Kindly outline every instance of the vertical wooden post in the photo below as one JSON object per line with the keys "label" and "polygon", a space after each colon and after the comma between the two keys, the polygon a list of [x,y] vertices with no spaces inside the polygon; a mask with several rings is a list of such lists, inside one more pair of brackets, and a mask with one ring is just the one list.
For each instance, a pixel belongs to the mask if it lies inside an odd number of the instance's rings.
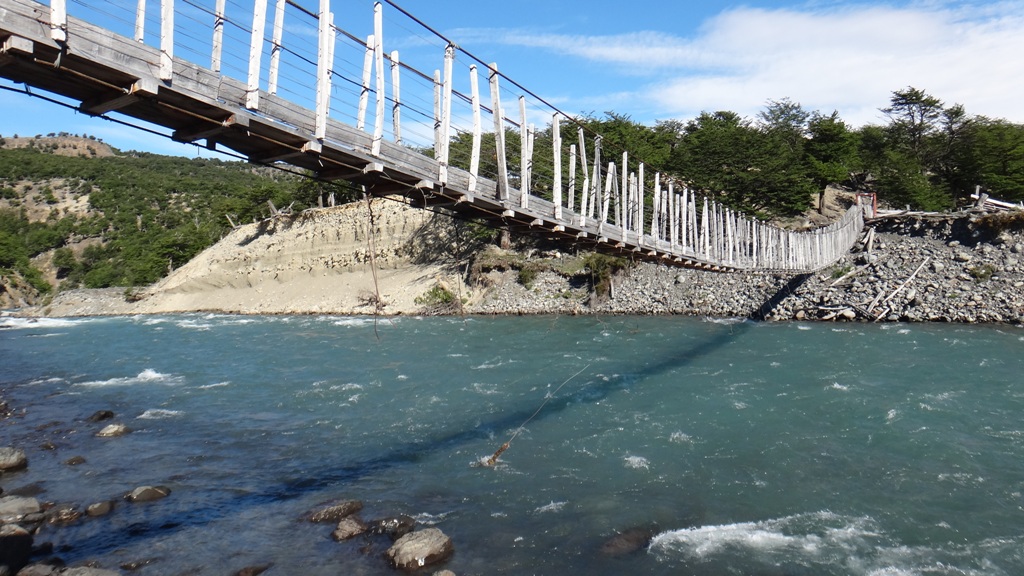
{"label": "vertical wooden post", "polygon": [[434,116],[434,158],[439,159],[441,155],[441,124],[442,94],[443,90],[441,74],[440,70],[435,70],[434,75],[434,108],[433,112]]}
{"label": "vertical wooden post", "polygon": [[[595,156],[593,170],[592,186],[593,188],[591,196],[588,216],[593,219],[597,210],[598,196],[602,188],[602,176],[601,155],[603,138],[599,134],[595,139]],[[605,214],[605,218],[600,220],[606,220],[607,213]]]}
{"label": "vertical wooden post", "polygon": [[496,62],[489,65],[489,78],[495,134],[496,159],[498,166],[498,198],[502,201],[507,201],[509,196],[508,183],[508,171],[505,144],[504,122],[501,107],[500,90],[498,68]]}
{"label": "vertical wooden post", "polygon": [[[215,10],[215,15],[211,59],[211,70],[220,74],[221,67],[223,44],[223,36],[225,20],[225,8],[226,0],[217,0]],[[146,0],[140,0],[141,3]]]}
{"label": "vertical wooden post", "polygon": [[367,111],[373,62],[373,57],[374,35],[368,35],[366,42],[366,48],[364,52],[363,68],[361,79],[361,89],[358,104],[356,126],[357,130],[365,130],[365,119]]}
{"label": "vertical wooden post", "polygon": [[710,255],[710,238],[709,205],[707,197],[704,198],[701,220],[701,253],[704,258],[708,258]]}
{"label": "vertical wooden post", "polygon": [[655,245],[660,241],[661,237],[660,229],[658,223],[660,211],[661,194],[660,183],[660,172],[656,172],[654,179],[654,185],[652,203],[652,220],[650,228],[650,234]]}
{"label": "vertical wooden post", "polygon": [[624,151],[622,156],[621,181],[621,185],[615,198],[616,210],[616,224],[624,229],[628,226],[627,206],[628,200],[626,197],[628,196],[628,151]]}
{"label": "vertical wooden post", "polygon": [[560,118],[559,113],[555,112],[552,117],[552,137],[553,159],[553,182],[552,199],[554,206],[554,218],[560,221],[562,217],[562,146],[560,128]]}
{"label": "vertical wooden post", "polygon": [[441,134],[440,133],[441,156],[439,160],[439,183],[443,185],[447,184],[449,159],[452,98],[452,75],[455,56],[455,46],[450,44],[445,49],[444,65],[443,98],[441,115],[442,119]]}
{"label": "vertical wooden post", "polygon": [[383,22],[382,5],[379,1],[374,4],[374,48],[376,71],[376,92],[375,125],[371,154],[379,157],[383,140],[386,90],[384,68],[383,41]]}
{"label": "vertical wooden post", "polygon": [[[173,77],[174,30],[174,11],[173,0],[161,0],[161,48],[159,78],[164,81],[170,82]],[[63,25],[66,31],[66,20]],[[60,5],[64,4],[63,0],[60,0]],[[66,39],[66,32],[64,35]]]}
{"label": "vertical wooden post", "polygon": [[52,40],[59,43],[63,43],[67,41],[67,17],[66,0],[50,0],[50,35]]}
{"label": "vertical wooden post", "polygon": [[277,90],[280,61],[280,55],[282,47],[282,41],[284,25],[285,7],[287,0],[276,0],[272,39],[271,56],[268,80],[268,94],[276,94]]}
{"label": "vertical wooden post", "polygon": [[587,161],[585,136],[583,127],[579,127],[578,132],[580,155],[580,160],[583,172],[584,178],[582,189],[580,209],[580,226],[585,226],[588,215],[588,206],[590,199],[590,187],[589,166]]}
{"label": "vertical wooden post", "polygon": [[575,212],[575,206],[576,173],[577,159],[577,149],[575,144],[571,144],[569,154],[570,165],[569,172],[569,179],[567,189],[567,194],[568,198],[567,207],[570,212]]}
{"label": "vertical wooden post", "polygon": [[638,169],[639,171],[636,192],[637,207],[636,212],[637,216],[635,224],[635,228],[638,233],[638,244],[642,245],[644,238],[644,168],[644,163],[640,162]]}
{"label": "vertical wooden post", "polygon": [[473,118],[473,135],[470,168],[470,173],[468,191],[471,193],[475,193],[478,181],[480,160],[482,132],[481,111],[479,89],[478,71],[475,64],[470,66],[471,102]]}
{"label": "vertical wooden post", "polygon": [[607,178],[605,182],[604,191],[601,202],[600,214],[598,224],[600,234],[608,220],[610,204],[612,192],[612,188],[616,183],[616,167],[614,162],[609,162],[607,172]]}
{"label": "vertical wooden post", "polygon": [[668,184],[668,203],[669,225],[669,240],[672,251],[678,243],[678,212],[677,205],[678,199],[674,189],[674,183],[671,179]]}
{"label": "vertical wooden post", "polygon": [[393,100],[392,119],[393,125],[393,135],[396,144],[402,145],[402,137],[400,120],[401,112],[400,85],[400,70],[399,53],[397,50],[390,53],[391,66],[392,86]]}
{"label": "vertical wooden post", "polygon": [[[144,43],[145,16],[146,8],[146,0],[138,0],[137,5],[135,25],[134,34],[134,38],[138,43]],[[53,8],[54,4],[51,0],[51,9]]]}
{"label": "vertical wooden post", "polygon": [[265,32],[267,0],[254,0],[253,18],[249,59],[248,78],[246,96],[246,108],[253,110],[259,109],[259,86],[261,67],[262,45],[264,40]]}
{"label": "vertical wooden post", "polygon": [[528,148],[529,138],[527,126],[526,105],[526,101],[524,96],[519,96],[520,123],[520,141],[521,145],[520,158],[520,206],[525,209],[528,205],[528,198],[530,190],[530,171],[529,173],[530,160]]}
{"label": "vertical wooden post", "polygon": [[326,135],[327,118],[329,114],[331,86],[331,73],[333,66],[333,48],[334,38],[332,16],[330,10],[330,0],[320,0],[318,16],[318,46],[317,79],[315,133],[317,139],[323,140]]}

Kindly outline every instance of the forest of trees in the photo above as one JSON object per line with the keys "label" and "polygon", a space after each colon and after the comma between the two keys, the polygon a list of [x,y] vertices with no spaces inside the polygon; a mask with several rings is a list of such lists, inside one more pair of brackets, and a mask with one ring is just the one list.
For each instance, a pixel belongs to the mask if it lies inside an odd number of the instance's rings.
{"label": "forest of trees", "polygon": [[[961,104],[949,105],[919,89],[911,87],[894,92],[888,106],[882,109],[888,123],[852,128],[835,112],[810,111],[787,99],[772,101],[752,120],[729,111],[706,112],[689,121],[669,120],[648,127],[614,112],[578,119],[589,135],[602,134],[603,160],[618,160],[627,148],[632,160],[644,160],[649,175],[658,170],[697,191],[745,213],[766,218],[795,215],[806,211],[828,184],[844,184],[878,193],[879,201],[894,207],[941,211],[966,204],[978,185],[995,197],[1011,201],[1024,200],[1024,126],[997,119],[969,115]],[[536,134],[534,182],[551,182],[551,127]],[[468,169],[472,137],[464,132],[454,139],[451,154],[453,164]],[[483,136],[481,174],[495,174],[493,134]],[[518,132],[508,131],[510,170],[519,170]],[[563,165],[568,166],[568,157],[563,153]]]}
{"label": "forest of trees", "polygon": [[[961,104],[949,105],[919,89],[910,87],[892,93],[885,124],[851,128],[834,112],[809,111],[787,99],[769,102],[753,120],[728,111],[706,112],[688,121],[670,120],[646,126],[614,112],[577,119],[591,137],[601,134],[603,159],[621,159],[623,149],[646,164],[648,180],[657,170],[698,192],[745,213],[764,218],[795,215],[807,211],[828,184],[842,184],[873,191],[884,205],[942,211],[967,204],[977,185],[1001,200],[1024,201],[1024,125],[969,114]],[[42,292],[52,290],[30,259],[52,250],[60,287],[136,286],[154,282],[218,240],[230,226],[226,214],[241,224],[267,215],[267,201],[299,210],[316,205],[328,191],[337,193],[339,203],[359,196],[352,189],[293,176],[243,163],[137,153],[101,158],[57,156],[40,147],[0,150],[0,196],[16,207],[0,211],[0,275],[16,272]],[[16,189],[19,183],[58,180],[74,194],[89,194],[91,216],[53,210],[46,222],[31,222],[17,206],[27,191]],[[534,194],[551,195],[551,127],[537,133],[534,148]],[[451,164],[468,169],[472,136],[462,133],[452,139]],[[496,172],[493,134],[484,134],[480,174],[493,177]],[[519,169],[519,134],[509,130],[508,160],[511,172]],[[68,246],[88,237],[100,240],[74,252]],[[34,190],[47,202],[57,203],[51,189]],[[575,139],[575,126],[562,137]],[[568,167],[568,152],[563,153],[563,165]]]}

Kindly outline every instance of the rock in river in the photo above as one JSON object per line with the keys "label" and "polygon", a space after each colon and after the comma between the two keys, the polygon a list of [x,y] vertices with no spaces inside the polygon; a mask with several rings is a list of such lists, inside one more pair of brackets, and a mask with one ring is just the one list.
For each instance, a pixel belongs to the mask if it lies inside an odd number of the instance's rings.
{"label": "rock in river", "polygon": [[344,518],[362,510],[363,506],[363,502],[356,500],[342,500],[307,514],[306,519],[311,522],[317,523],[326,522],[337,522]]}
{"label": "rock in river", "polygon": [[27,458],[23,450],[10,447],[0,447],[0,472],[14,471],[26,468],[28,463]]}
{"label": "rock in river", "polygon": [[401,569],[415,569],[446,560],[452,555],[454,549],[450,538],[437,528],[428,528],[423,530],[412,532],[401,537],[387,550],[386,555],[395,567]]}
{"label": "rock in river", "polygon": [[131,492],[125,495],[125,499],[134,503],[155,501],[170,495],[171,489],[163,486],[142,486],[135,489]]}

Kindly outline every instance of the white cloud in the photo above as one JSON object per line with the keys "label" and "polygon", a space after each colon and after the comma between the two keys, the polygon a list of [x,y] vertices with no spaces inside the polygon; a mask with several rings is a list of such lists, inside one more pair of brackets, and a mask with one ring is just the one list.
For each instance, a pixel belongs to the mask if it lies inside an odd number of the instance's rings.
{"label": "white cloud", "polygon": [[732,110],[749,117],[758,113],[767,101],[789,98],[810,110],[829,112],[836,108],[847,122],[857,125],[882,121],[877,109],[887,104],[892,92],[913,85],[949,103],[963,103],[969,112],[1024,122],[1020,100],[1024,88],[1024,33],[1024,2],[1015,1],[980,6],[934,2],[905,6],[861,5],[776,9],[737,8],[722,13],[705,23],[692,39],[654,31],[639,31],[607,36],[579,36],[525,32],[520,30],[478,30],[476,35],[491,42],[553,51],[604,66],[605,74],[645,79],[631,97],[624,98],[621,89],[625,81],[603,83],[619,87],[604,94],[583,95],[598,110],[612,109],[638,117],[690,118],[705,110]]}

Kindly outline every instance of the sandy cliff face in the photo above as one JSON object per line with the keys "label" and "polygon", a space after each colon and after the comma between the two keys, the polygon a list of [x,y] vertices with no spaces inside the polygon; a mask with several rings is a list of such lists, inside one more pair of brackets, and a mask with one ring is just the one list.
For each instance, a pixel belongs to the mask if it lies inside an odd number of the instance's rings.
{"label": "sandy cliff face", "polygon": [[352,314],[374,313],[378,291],[386,314],[412,313],[422,308],[414,301],[440,280],[453,285],[457,279],[446,272],[455,261],[454,222],[426,211],[412,209],[399,202],[377,199],[369,205],[365,202],[304,212],[293,219],[283,218],[240,227],[160,282],[138,294],[143,298],[133,306],[136,313],[163,313],[187,311],[214,311],[248,313],[327,313]]}

